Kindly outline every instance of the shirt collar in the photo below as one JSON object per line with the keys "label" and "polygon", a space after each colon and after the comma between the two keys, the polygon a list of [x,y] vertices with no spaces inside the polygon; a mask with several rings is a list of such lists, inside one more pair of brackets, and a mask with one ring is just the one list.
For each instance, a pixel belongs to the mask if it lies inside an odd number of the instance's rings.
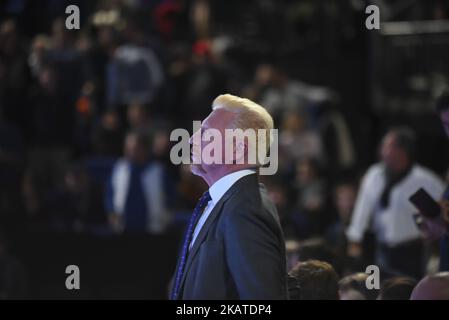
{"label": "shirt collar", "polygon": [[256,170],[252,169],[245,169],[243,170],[237,171],[224,176],[218,180],[209,188],[209,192],[212,200],[215,205],[226,192],[226,191],[230,189],[233,184],[245,176],[256,173]]}

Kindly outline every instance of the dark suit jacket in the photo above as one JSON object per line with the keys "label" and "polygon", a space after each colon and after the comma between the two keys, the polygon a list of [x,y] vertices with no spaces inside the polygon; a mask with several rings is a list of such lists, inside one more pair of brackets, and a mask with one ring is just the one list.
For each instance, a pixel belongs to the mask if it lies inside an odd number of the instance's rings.
{"label": "dark suit jacket", "polygon": [[240,179],[227,191],[213,209],[197,237],[187,259],[181,285],[180,298],[188,300],[213,299],[287,299],[287,282],[285,244],[276,209],[267,194],[265,187],[258,182],[257,174],[251,174]]}

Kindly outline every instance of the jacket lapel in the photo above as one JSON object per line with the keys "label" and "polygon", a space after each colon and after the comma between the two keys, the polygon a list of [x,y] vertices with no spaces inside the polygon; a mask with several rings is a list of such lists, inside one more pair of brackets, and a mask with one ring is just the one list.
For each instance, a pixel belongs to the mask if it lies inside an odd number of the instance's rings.
{"label": "jacket lapel", "polygon": [[250,175],[246,176],[236,182],[223,196],[214,207],[206,221],[202,227],[188,255],[188,256],[181,281],[180,290],[181,298],[183,293],[184,285],[185,280],[190,268],[193,261],[198,252],[201,245],[204,241],[207,234],[210,228],[213,224],[221,212],[224,204],[233,193],[237,190],[242,187],[247,183],[251,183],[254,178],[257,184],[257,175]]}
{"label": "jacket lapel", "polygon": [[[230,188],[215,206],[209,215],[206,221],[202,227],[192,247],[189,252],[188,256],[181,281],[181,288],[183,289],[184,284],[186,276],[193,261],[196,255],[210,228],[216,219],[218,217],[224,203],[229,197],[233,192],[229,192],[234,188]],[[180,291],[183,292],[183,290]]]}

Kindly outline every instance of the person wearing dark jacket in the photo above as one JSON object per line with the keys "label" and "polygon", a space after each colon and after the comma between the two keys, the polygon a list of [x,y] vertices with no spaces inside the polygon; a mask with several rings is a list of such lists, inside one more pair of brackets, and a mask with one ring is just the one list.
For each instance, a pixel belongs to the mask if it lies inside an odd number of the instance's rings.
{"label": "person wearing dark jacket", "polygon": [[[204,193],[193,212],[177,264],[171,295],[171,299],[193,300],[206,299],[286,299],[288,295],[287,282],[285,244],[277,212],[263,185],[259,184],[257,172],[259,164],[252,164],[249,160],[240,161],[239,155],[246,156],[254,145],[250,145],[250,139],[235,143],[232,150],[235,155],[234,161],[217,161],[211,164],[201,154],[209,144],[204,137],[209,129],[214,129],[224,137],[225,129],[264,129],[269,130],[273,128],[273,121],[270,115],[260,106],[249,100],[227,94],[220,96],[214,100],[211,114],[202,122],[201,127],[190,139],[192,146],[192,159],[194,164],[190,166],[193,173],[202,177],[209,186],[209,190]],[[224,152],[226,146],[220,145]],[[261,146],[259,139],[257,146]]]}

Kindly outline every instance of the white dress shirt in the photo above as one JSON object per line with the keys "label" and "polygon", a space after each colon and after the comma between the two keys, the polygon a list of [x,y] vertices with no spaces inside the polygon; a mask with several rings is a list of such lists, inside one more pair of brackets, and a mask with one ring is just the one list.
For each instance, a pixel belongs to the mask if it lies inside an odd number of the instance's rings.
{"label": "white dress shirt", "polygon": [[189,249],[191,249],[201,229],[215,206],[222,197],[231,187],[235,183],[242,178],[248,175],[256,173],[256,170],[250,169],[245,169],[238,171],[234,172],[223,177],[216,181],[209,189],[211,199],[208,203],[195,228],[191,243]]}
{"label": "white dress shirt", "polygon": [[414,222],[413,214],[418,211],[409,201],[409,197],[420,188],[424,188],[436,201],[440,199],[444,190],[444,185],[441,179],[429,170],[419,165],[414,165],[408,175],[401,181],[392,188],[390,195],[389,206],[386,208],[380,208],[379,204],[381,195],[386,183],[384,172],[385,168],[383,164],[378,163],[370,167],[363,178],[349,227],[347,231],[348,240],[352,242],[361,242],[366,229],[371,225],[379,242],[391,247],[407,241],[416,239],[420,237],[420,232]]}

